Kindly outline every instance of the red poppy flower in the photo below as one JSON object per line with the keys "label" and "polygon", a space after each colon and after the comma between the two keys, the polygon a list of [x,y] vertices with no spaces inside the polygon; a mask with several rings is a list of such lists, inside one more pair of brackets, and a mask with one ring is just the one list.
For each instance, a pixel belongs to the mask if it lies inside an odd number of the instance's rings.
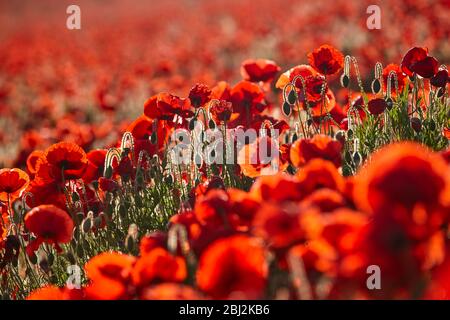
{"label": "red poppy flower", "polygon": [[101,178],[99,180],[98,179],[100,191],[101,190],[105,192],[113,192],[119,189],[120,187],[118,183],[114,180],[112,179],[108,179],[103,177],[99,177]]}
{"label": "red poppy flower", "polygon": [[405,55],[401,63],[401,68],[403,72],[409,76],[411,76],[415,73],[425,78],[431,78],[437,73],[438,69],[438,61],[433,57],[428,56],[428,49],[420,47],[412,47]]}
{"label": "red poppy flower", "polygon": [[258,59],[254,60],[250,59],[242,62],[240,71],[243,79],[252,82],[270,82],[281,69],[274,61],[265,59]]}
{"label": "red poppy flower", "polygon": [[266,287],[268,272],[268,265],[266,259],[266,253],[264,248],[257,239],[242,235],[236,235],[217,240],[208,246],[206,250],[201,255],[196,275],[197,283],[199,288],[215,299],[254,299],[261,298]]}
{"label": "red poppy flower", "polygon": [[[176,225],[174,224],[179,224],[185,227],[187,231],[189,240],[191,241],[195,241],[200,238],[202,232],[202,228],[201,223],[197,220],[196,215],[192,212],[188,211],[188,212],[179,213],[171,217],[169,221],[169,226]],[[150,250],[146,250],[147,253]]]}
{"label": "red poppy flower", "polygon": [[168,120],[174,120],[174,117],[178,115],[182,118],[191,118],[194,114],[191,108],[191,104],[189,99],[184,99],[174,95],[167,93],[160,93],[149,98],[144,104],[144,114],[151,119]]}
{"label": "red poppy flower", "polygon": [[293,204],[281,206],[275,203],[264,203],[256,214],[252,224],[253,233],[263,239],[272,247],[278,249],[282,249],[299,242],[305,241],[314,235],[320,227],[319,215],[316,210],[309,207],[302,207]]}
{"label": "red poppy flower", "polygon": [[211,115],[216,124],[220,124],[220,123],[229,121],[231,117],[233,111],[232,104],[229,102],[225,100],[220,100],[217,102],[213,102],[209,109]]}
{"label": "red poppy flower", "polygon": [[[382,73],[383,79],[384,89],[387,90],[388,79],[389,75],[391,72],[395,72],[397,79],[398,89],[400,94],[403,90],[403,89],[407,83],[407,78],[398,64],[390,63],[392,64],[390,64],[383,68],[383,72]],[[391,79],[391,93],[392,95],[396,95],[395,88],[395,81],[393,77]]]}
{"label": "red poppy flower", "polygon": [[164,248],[166,247],[167,239],[167,233],[160,231],[156,231],[146,235],[140,240],[140,247],[139,245],[141,257],[151,252],[153,249],[158,248]]}
{"label": "red poppy flower", "polygon": [[27,165],[27,169],[29,174],[34,175],[36,172],[37,162],[40,158],[44,157],[44,152],[40,150],[36,150],[29,154],[26,163]]}
{"label": "red poppy flower", "polygon": [[377,99],[373,99],[368,102],[368,108],[369,112],[373,115],[377,115],[381,114],[386,110],[387,106],[387,105],[386,101],[382,98],[375,98]]}
{"label": "red poppy flower", "polygon": [[211,89],[212,93],[211,98],[214,99],[230,101],[231,95],[231,89],[230,85],[226,82],[225,81],[222,81],[218,82],[216,86],[215,86]]}
{"label": "red poppy flower", "polygon": [[35,290],[30,293],[26,300],[79,300],[83,299],[83,294],[82,290],[78,289],[61,288],[51,285],[49,285]]}
{"label": "red poppy flower", "polygon": [[293,165],[297,167],[300,167],[304,165],[312,159],[318,158],[331,161],[336,167],[340,167],[342,161],[341,152],[342,146],[340,142],[332,139],[332,138],[326,135],[316,135],[310,139],[300,139],[294,142],[290,150],[290,158]]}
{"label": "red poppy flower", "polygon": [[[171,130],[167,125],[166,121],[158,121],[157,125],[154,124],[154,120],[150,119],[144,115],[142,115],[135,120],[127,127],[126,131],[131,133],[133,137],[134,141],[134,152],[136,157],[139,157],[141,151],[147,152],[149,156],[153,156],[155,154],[160,154],[163,150],[169,136]],[[156,143],[151,141],[152,134],[156,133]],[[143,160],[145,161],[145,157]]]}
{"label": "red poppy flower", "polygon": [[439,88],[443,88],[448,84],[446,83],[450,83],[450,79],[449,75],[448,70],[444,69],[440,69],[430,80],[430,83],[434,86]]}
{"label": "red poppy flower", "polygon": [[346,201],[344,197],[341,193],[334,190],[324,188],[315,191],[303,200],[303,203],[312,206],[319,208],[321,212],[330,212],[338,208],[345,207],[346,205]]}
{"label": "red poppy flower", "polygon": [[[277,132],[278,136],[282,135],[285,131],[289,130],[290,128],[289,124],[286,121],[278,119],[275,118],[264,114],[258,114],[254,116],[250,127],[254,129],[255,131],[259,132],[263,126],[264,123],[270,122],[272,128]],[[265,125],[265,131],[267,135],[267,136],[272,137],[272,130],[266,127]]]}
{"label": "red poppy flower", "polygon": [[204,295],[193,288],[189,286],[181,284],[173,283],[161,283],[163,284],[154,285],[144,289],[140,296],[141,299],[146,300],[201,300],[205,299]]}
{"label": "red poppy flower", "polygon": [[424,299],[439,300],[450,300],[450,276],[449,272],[450,268],[450,248],[447,247],[445,254],[445,259],[442,264],[438,266],[433,270],[432,269],[431,278],[425,293]]}
{"label": "red poppy flower", "polygon": [[29,183],[29,176],[23,171],[19,169],[9,169],[5,168],[0,170],[0,201],[5,202],[9,201],[11,202],[20,197],[22,193],[27,187]]}
{"label": "red poppy flower", "polygon": [[206,225],[210,227],[218,227],[228,223],[228,218],[227,216],[229,208],[229,197],[226,191],[219,189],[213,189],[203,196],[199,197],[195,204],[194,213],[197,219],[201,224]]}
{"label": "red poppy flower", "polygon": [[81,147],[73,143],[65,142],[60,142],[49,147],[45,152],[44,156],[38,160],[37,165],[36,179],[44,183],[49,183],[54,181],[61,183],[65,180],[78,179],[82,177],[87,167],[88,161],[86,154]]}
{"label": "red poppy flower", "polygon": [[290,175],[283,173],[279,173],[274,175],[261,176],[254,182],[250,190],[250,194],[257,200],[262,201],[267,201],[267,200],[280,202],[285,201],[297,201],[301,200],[303,195],[301,194],[300,189],[299,181],[294,177]]}
{"label": "red poppy flower", "polygon": [[102,149],[96,149],[98,150],[93,150],[87,153],[88,164],[85,172],[83,176],[83,180],[85,183],[89,183],[102,177],[104,172],[105,158],[108,150]]}
{"label": "red poppy flower", "polygon": [[54,244],[57,249],[60,250],[59,244],[69,242],[72,238],[74,223],[67,212],[53,205],[41,205],[34,208],[26,214],[24,219],[26,228],[38,238],[29,243],[27,250],[29,254],[31,254],[38,249],[40,244],[45,243]]}
{"label": "red poppy flower", "polygon": [[320,159],[312,159],[303,167],[298,171],[296,175],[299,181],[300,188],[300,192],[305,196],[306,196],[319,189],[326,188],[342,192],[345,185],[344,179],[339,173],[334,165],[329,161],[324,160]]}
{"label": "red poppy flower", "polygon": [[84,268],[87,276],[91,281],[90,285],[86,289],[86,293],[89,299],[108,300],[125,299],[129,297],[128,291],[127,287],[130,281],[130,274],[135,261],[135,257],[115,252],[104,252],[90,259],[86,264]]}
{"label": "red poppy flower", "polygon": [[27,192],[31,192],[32,196],[26,198],[26,202],[29,207],[32,208],[36,206],[47,204],[51,204],[56,206],[66,211],[66,198],[61,187],[58,183],[54,182],[47,183],[43,184],[38,181],[34,180],[28,185]]}
{"label": "red poppy flower", "polygon": [[[304,65],[299,65],[292,68],[288,70],[281,75],[280,76],[276,83],[276,88],[283,89],[288,83],[293,81],[297,76],[302,76],[305,80],[311,77],[313,77],[320,74],[314,69],[311,66],[303,64]],[[298,89],[302,88],[302,84],[300,79],[297,79],[295,85]]]}
{"label": "red poppy flower", "polygon": [[[338,256],[336,251],[332,246],[322,239],[318,239],[307,242],[307,244],[299,244],[289,249],[288,255],[290,259],[289,270],[293,276],[296,270],[296,265],[291,261],[297,261],[303,263],[306,279],[295,278],[295,281],[302,281],[307,280],[314,287],[316,287],[320,278],[318,275],[322,274],[333,277],[336,272],[336,263]],[[319,292],[311,292],[313,298],[320,298],[315,295]],[[302,299],[302,296],[295,296],[296,299]],[[302,283],[296,283],[296,285],[302,285]]]}
{"label": "red poppy flower", "polygon": [[236,113],[245,115],[249,124],[253,114],[256,114],[261,112],[265,109],[267,105],[265,101],[264,93],[261,88],[257,85],[253,83],[246,81],[241,81],[232,88],[231,92],[231,101],[233,105],[233,111]]}
{"label": "red poppy flower", "polygon": [[243,174],[249,177],[258,177],[262,175],[271,175],[284,170],[288,164],[285,160],[286,159],[281,153],[283,150],[279,148],[278,144],[268,136],[261,137],[258,137],[253,143],[243,146],[239,151],[237,161]]}
{"label": "red poppy flower", "polygon": [[189,97],[189,98],[193,107],[196,108],[200,107],[204,105],[208,102],[210,101],[212,92],[211,91],[207,85],[203,84],[197,84],[190,90]]}
{"label": "red poppy flower", "polygon": [[338,208],[328,214],[324,220],[323,228],[321,233],[321,237],[334,247],[341,255],[343,255],[353,251],[362,228],[368,224],[369,220],[367,214],[349,209],[350,208]]}
{"label": "red poppy flower", "polygon": [[229,188],[227,191],[229,198],[229,207],[228,218],[233,229],[235,230],[244,232],[248,230],[255,215],[260,206],[259,202],[250,194],[242,190],[233,188]]}
{"label": "red poppy flower", "polygon": [[329,45],[323,45],[308,54],[308,60],[310,65],[318,71],[323,74],[328,75],[332,75],[338,72],[342,69],[344,61],[344,56],[340,51],[333,47]]}
{"label": "red poppy flower", "polygon": [[187,275],[186,263],[182,257],[174,256],[164,249],[162,248],[155,248],[137,260],[132,272],[132,278],[134,285],[141,288],[156,282],[180,282],[184,281]]}
{"label": "red poppy flower", "polygon": [[357,177],[354,192],[355,200],[360,208],[368,212],[379,212],[391,215],[396,218],[419,229],[414,232],[427,231],[426,224],[433,230],[441,225],[448,217],[449,212],[445,209],[450,202],[450,191],[449,169],[445,161],[440,156],[417,144],[408,142],[390,145],[382,149],[373,156],[369,165],[363,168]]}

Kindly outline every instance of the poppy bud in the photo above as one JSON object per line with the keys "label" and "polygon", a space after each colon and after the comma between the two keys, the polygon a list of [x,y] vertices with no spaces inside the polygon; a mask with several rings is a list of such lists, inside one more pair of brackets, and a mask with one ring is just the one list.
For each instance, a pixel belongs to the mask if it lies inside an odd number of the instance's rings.
{"label": "poppy bud", "polygon": [[285,101],[282,106],[282,110],[285,116],[288,117],[291,115],[292,110],[290,104]]}
{"label": "poppy bud", "polygon": [[85,233],[89,232],[92,226],[92,218],[89,217],[85,219],[84,220],[82,223],[82,231]]}
{"label": "poppy bud", "polygon": [[77,212],[75,216],[77,224],[81,224],[84,218],[84,214],[81,212]]}
{"label": "poppy bud", "polygon": [[208,127],[212,130],[214,130],[216,128],[216,124],[213,119],[210,119],[208,123]]}
{"label": "poppy bud", "polygon": [[292,143],[296,141],[297,139],[298,141],[298,137],[297,133],[294,133],[292,137]]}
{"label": "poppy bud", "polygon": [[94,227],[98,229],[101,226],[102,222],[102,218],[100,215],[94,218]]}
{"label": "poppy bud", "polygon": [[295,91],[296,90],[291,90],[288,95],[287,100],[287,101],[290,105],[294,105],[297,100],[297,95]]}
{"label": "poppy bud", "polygon": [[341,86],[345,88],[348,88],[350,80],[349,76],[345,74],[342,74],[341,79],[340,77]]}
{"label": "poppy bud", "polygon": [[437,94],[437,95],[439,98],[443,96],[445,92],[445,87],[442,87],[438,89]]}
{"label": "poppy bud", "polygon": [[393,106],[393,102],[392,98],[387,98],[386,101],[386,103],[388,110],[391,110]]}
{"label": "poppy bud", "polygon": [[212,160],[216,157],[216,153],[214,149],[212,149],[210,153],[210,158],[212,163]]}
{"label": "poppy bud", "polygon": [[195,125],[197,120],[195,117],[193,118],[189,121],[188,127],[190,131],[193,131],[195,129]]}
{"label": "poppy bud", "polygon": [[203,159],[201,155],[198,153],[196,153],[194,160],[197,167],[200,169],[203,163]]}
{"label": "poppy bud", "polygon": [[110,179],[112,176],[113,172],[113,168],[110,166],[108,166],[105,171],[104,177],[108,179]]}
{"label": "poppy bud", "polygon": [[372,92],[375,94],[379,93],[381,89],[381,85],[379,79],[374,79],[372,82],[371,89],[372,87]]}
{"label": "poppy bud", "polygon": [[353,137],[353,130],[352,129],[348,129],[347,132],[347,137],[350,141]]}
{"label": "poppy bud", "polygon": [[127,248],[128,252],[133,252],[135,247],[135,242],[133,236],[129,235],[128,234],[125,240],[125,247]]}
{"label": "poppy bud", "polygon": [[362,158],[360,153],[359,152],[355,152],[353,155],[353,162],[354,162],[356,166],[360,166],[359,165],[361,162]]}
{"label": "poppy bud", "polygon": [[414,118],[411,118],[410,123],[411,121],[411,127],[415,130],[413,131],[420,132],[421,130],[422,124],[420,119],[416,117],[412,117]]}
{"label": "poppy bud", "polygon": [[345,142],[345,132],[343,130],[339,130],[336,134],[335,136],[336,140],[340,142],[343,145]]}

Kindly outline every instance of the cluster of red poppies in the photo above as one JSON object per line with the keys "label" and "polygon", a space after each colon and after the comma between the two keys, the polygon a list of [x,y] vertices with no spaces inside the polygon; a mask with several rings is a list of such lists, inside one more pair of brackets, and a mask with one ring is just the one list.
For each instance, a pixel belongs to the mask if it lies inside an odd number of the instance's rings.
{"label": "cluster of red poppies", "polygon": [[[314,21],[314,25],[331,23],[321,3],[307,5],[289,1],[276,6],[272,1],[261,1],[257,6],[268,7],[277,35],[265,15],[242,16],[245,8],[254,8],[254,1],[244,1],[234,7],[217,0],[191,4],[192,12],[170,30],[160,26],[183,14],[183,9],[172,3],[159,4],[152,20],[138,12],[116,29],[117,33],[91,30],[80,38],[87,43],[68,52],[58,50],[59,41],[48,37],[47,29],[31,36],[12,37],[0,52],[0,71],[8,81],[0,82],[0,114],[17,120],[18,130],[23,132],[13,169],[0,169],[0,293],[12,296],[25,293],[31,299],[248,299],[450,298],[449,250],[450,194],[450,155],[447,145],[450,133],[448,115],[448,70],[423,47],[406,49],[400,64],[376,65],[373,82],[361,63],[385,52],[369,46],[347,45],[363,58],[359,62],[330,45],[321,45],[307,55],[308,62],[280,72],[297,54],[288,43],[301,31],[310,31],[302,43],[315,44],[314,34],[304,21]],[[234,164],[174,163],[168,151],[174,143],[173,133],[179,129],[195,136],[200,123],[201,135],[208,129],[219,133],[227,141],[226,130],[254,129],[260,135],[246,142],[235,155]],[[390,126],[400,117],[407,119],[402,130],[412,132],[411,140],[426,142],[440,152],[414,142],[394,142],[371,154],[358,145],[361,138],[376,140],[382,132],[364,133],[365,123],[376,123],[386,136],[397,134]],[[130,228],[123,247],[95,251],[96,235]],[[81,287],[61,286],[61,266],[84,264]],[[268,176],[266,169],[274,164],[260,161],[261,142],[274,145],[279,163]],[[138,215],[148,211],[168,226],[162,230],[143,230]],[[245,55],[277,48],[277,59],[241,59]],[[371,265],[380,269],[381,289],[367,285]],[[446,48],[440,44],[443,31],[432,29],[436,56],[445,55]],[[352,12],[361,6],[336,0],[332,11]],[[267,41],[276,35],[277,43],[265,48],[255,48],[259,36]],[[201,25],[219,13],[223,14],[220,26]],[[427,5],[416,1],[407,4],[409,14]],[[20,282],[21,276],[40,274],[39,281]],[[43,288],[17,288],[18,283],[40,284]],[[374,36],[387,44],[390,38],[382,31]],[[167,49],[159,37],[176,38]],[[239,58],[241,79],[235,78],[235,61]],[[188,25],[196,26],[199,33],[189,37]],[[66,31],[54,37],[67,40],[73,31]],[[142,108],[135,107],[143,95],[149,97]],[[131,123],[122,120],[125,113],[136,118]],[[23,116],[19,114],[24,103],[31,106]],[[405,13],[392,2],[391,12]],[[148,43],[148,29],[152,29],[153,43]],[[402,140],[401,131],[390,141]],[[226,64],[229,48],[235,51]],[[440,16],[432,9],[429,19]],[[363,92],[371,83],[372,94]],[[199,50],[206,37],[209,45]],[[6,131],[0,135],[7,145]],[[73,247],[84,252],[72,254]],[[222,61],[212,68],[211,61]],[[148,197],[146,191],[157,190]]]}
{"label": "cluster of red poppies", "polygon": [[9,129],[0,131],[0,162],[7,166],[23,166],[29,153],[36,149],[43,149],[60,140],[75,142],[86,149],[111,145],[123,131],[129,120],[136,116],[143,97],[167,90],[184,96],[196,81],[211,86],[218,80],[236,81],[239,64],[247,57],[263,57],[275,60],[284,68],[304,59],[304,53],[323,43],[330,43],[358,57],[362,74],[369,76],[369,67],[376,61],[396,61],[410,47],[419,43],[426,46],[442,59],[448,57],[448,49],[445,45],[448,35],[444,27],[448,7],[444,1],[406,1],[401,4],[396,1],[387,1],[380,5],[382,14],[382,29],[369,31],[366,25],[368,1],[320,1],[311,2],[292,0],[275,1],[265,0],[255,3],[251,0],[236,1],[231,5],[227,0],[207,1],[166,1],[159,3],[115,1],[107,4],[89,1],[78,1],[81,11],[81,30],[66,30],[65,25],[66,4],[42,0],[38,6],[31,2],[15,3],[2,3],[0,26],[2,40],[0,46],[0,127]]}
{"label": "cluster of red poppies", "polygon": [[[140,239],[140,257],[114,252],[105,252],[91,259],[84,268],[90,284],[80,290],[50,286],[38,290],[30,295],[29,299],[127,299],[135,297],[144,299],[259,298],[404,298],[418,297],[449,298],[448,250],[447,237],[450,208],[450,181],[449,166],[443,157],[413,143],[399,143],[387,147],[376,153],[370,163],[354,177],[345,179],[339,173],[335,164],[317,155],[305,163],[295,176],[283,173],[258,178],[248,192],[232,188],[225,189],[219,177],[212,178],[196,188],[193,209],[180,212],[170,219],[169,232],[154,231]],[[66,242],[70,240],[73,224],[67,214],[53,206],[41,205],[30,211],[25,217],[25,225],[44,241]],[[369,290],[366,284],[367,268],[372,265],[380,266],[381,274],[381,290]],[[326,153],[331,142],[323,136],[316,136],[314,141],[305,141]],[[312,147],[303,146],[303,153]]]}

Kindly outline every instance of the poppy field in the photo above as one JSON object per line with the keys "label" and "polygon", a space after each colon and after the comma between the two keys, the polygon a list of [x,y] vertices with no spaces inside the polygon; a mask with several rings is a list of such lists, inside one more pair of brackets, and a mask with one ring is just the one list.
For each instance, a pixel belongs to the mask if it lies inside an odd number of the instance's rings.
{"label": "poppy field", "polygon": [[448,1],[384,1],[381,7],[381,28],[371,30],[366,23],[370,1],[224,0],[192,1],[78,1],[81,14],[79,30],[66,29],[66,1],[49,1],[0,4],[0,300],[84,300],[335,299],[450,299],[450,101],[449,92],[450,34]]}

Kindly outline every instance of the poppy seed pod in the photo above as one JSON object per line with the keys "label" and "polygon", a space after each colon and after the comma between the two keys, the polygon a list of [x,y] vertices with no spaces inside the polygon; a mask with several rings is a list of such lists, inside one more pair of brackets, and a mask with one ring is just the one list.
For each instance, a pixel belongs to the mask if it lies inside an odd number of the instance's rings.
{"label": "poppy seed pod", "polygon": [[292,111],[291,105],[287,102],[285,102],[287,101],[283,102],[282,107],[283,114],[287,117],[289,117],[291,115]]}
{"label": "poppy seed pod", "polygon": [[294,89],[292,89],[289,93],[287,98],[287,102],[291,105],[294,105],[297,100],[297,95]]}
{"label": "poppy seed pod", "polygon": [[381,88],[381,84],[379,79],[374,79],[372,82],[371,88],[372,86],[372,91],[374,94],[378,94],[380,92]]}
{"label": "poppy seed pod", "polygon": [[344,74],[342,74],[340,80],[341,86],[345,88],[348,88],[350,83],[350,79],[348,75]]}

